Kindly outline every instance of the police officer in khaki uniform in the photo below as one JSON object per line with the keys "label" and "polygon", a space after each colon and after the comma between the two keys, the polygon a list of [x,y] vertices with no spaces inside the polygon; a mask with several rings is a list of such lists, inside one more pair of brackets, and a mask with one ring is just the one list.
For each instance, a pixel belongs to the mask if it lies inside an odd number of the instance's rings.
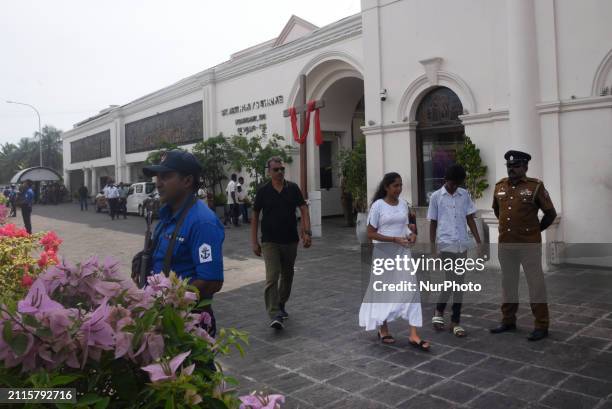
{"label": "police officer in khaki uniform", "polygon": [[[523,266],[528,286],[532,312],[535,317],[534,331],[529,334],[528,340],[535,341],[548,337],[549,316],[548,305],[546,301],[546,289],[541,261],[542,254],[541,241],[541,232],[550,226],[556,217],[556,210],[541,180],[525,177],[531,157],[528,153],[511,150],[504,155],[509,178],[503,178],[496,184],[492,206],[499,223],[499,259],[502,271],[502,280],[503,302],[501,309],[503,316],[502,323],[489,331],[494,334],[516,330],[516,313],[518,309],[518,287],[520,266]],[[540,221],[538,218],[538,210],[543,210],[544,215]]]}

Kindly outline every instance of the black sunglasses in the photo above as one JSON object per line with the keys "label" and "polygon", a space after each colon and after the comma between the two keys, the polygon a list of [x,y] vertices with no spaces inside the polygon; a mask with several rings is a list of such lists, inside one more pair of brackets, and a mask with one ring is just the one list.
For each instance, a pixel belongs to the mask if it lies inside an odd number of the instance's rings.
{"label": "black sunglasses", "polygon": [[271,171],[276,172],[283,172],[285,171],[285,167],[278,167],[276,168],[270,168]]}

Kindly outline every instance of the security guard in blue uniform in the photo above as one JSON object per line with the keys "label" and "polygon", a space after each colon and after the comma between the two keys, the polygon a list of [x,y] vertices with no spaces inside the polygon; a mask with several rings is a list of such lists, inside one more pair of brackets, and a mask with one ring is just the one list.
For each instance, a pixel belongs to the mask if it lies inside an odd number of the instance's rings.
{"label": "security guard in blue uniform", "polygon": [[[535,318],[534,329],[527,338],[532,342],[548,337],[549,315],[542,264],[541,232],[550,226],[556,217],[556,211],[549,195],[542,181],[526,176],[531,155],[522,151],[510,150],[505,155],[508,176],[496,183],[492,207],[499,222],[499,258],[502,274],[503,303],[501,307],[503,318],[499,326],[489,331],[494,334],[516,330],[516,315],[518,308],[518,287],[520,267],[522,264],[528,286],[532,312]],[[538,214],[540,209],[545,215],[539,221]]]}
{"label": "security guard in blue uniform", "polygon": [[[201,167],[194,155],[183,150],[172,150],[164,153],[160,164],[143,168],[143,173],[149,177],[157,176],[156,185],[163,206],[159,213],[159,222],[154,231],[154,247],[152,257],[152,268],[154,273],[174,271],[180,278],[187,279],[199,290],[201,299],[212,299],[214,293],[218,292],[223,284],[223,264],[222,247],[224,239],[224,227],[212,210],[196,197],[199,186]],[[213,337],[216,331],[214,316],[210,305],[203,309],[211,314],[212,323],[208,330]]]}

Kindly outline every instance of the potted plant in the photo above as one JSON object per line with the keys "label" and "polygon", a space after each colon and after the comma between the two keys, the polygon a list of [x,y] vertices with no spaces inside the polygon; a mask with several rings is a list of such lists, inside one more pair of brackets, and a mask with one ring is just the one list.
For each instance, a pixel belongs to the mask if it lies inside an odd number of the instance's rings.
{"label": "potted plant", "polygon": [[[465,138],[464,144],[462,149],[457,152],[457,163],[465,168],[466,174],[465,187],[468,191],[474,201],[483,197],[483,192],[487,189],[489,185],[486,178],[487,166],[483,165],[480,155],[480,151],[467,135]],[[484,239],[484,226],[482,218],[476,214],[475,221],[481,239]]]}
{"label": "potted plant", "polygon": [[351,198],[353,214],[356,213],[356,233],[358,241],[361,243],[367,242],[367,185],[366,154],[365,139],[361,139],[352,150],[343,150],[339,153],[338,164],[342,180],[343,191],[349,194]]}
{"label": "potted plant", "polygon": [[224,218],[225,212],[225,207],[227,204],[227,199],[225,194],[223,193],[219,193],[215,195],[214,194],[214,199],[215,213],[222,219]]}

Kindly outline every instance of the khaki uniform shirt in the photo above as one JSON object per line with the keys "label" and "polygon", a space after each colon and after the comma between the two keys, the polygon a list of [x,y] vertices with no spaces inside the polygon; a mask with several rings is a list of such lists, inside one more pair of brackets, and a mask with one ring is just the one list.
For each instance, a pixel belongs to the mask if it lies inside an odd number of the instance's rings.
{"label": "khaki uniform shirt", "polygon": [[547,211],[555,208],[542,182],[536,178],[523,177],[514,186],[508,178],[501,179],[495,186],[492,208],[498,213],[499,225],[499,243],[541,243],[540,221],[538,217],[538,210]]}

